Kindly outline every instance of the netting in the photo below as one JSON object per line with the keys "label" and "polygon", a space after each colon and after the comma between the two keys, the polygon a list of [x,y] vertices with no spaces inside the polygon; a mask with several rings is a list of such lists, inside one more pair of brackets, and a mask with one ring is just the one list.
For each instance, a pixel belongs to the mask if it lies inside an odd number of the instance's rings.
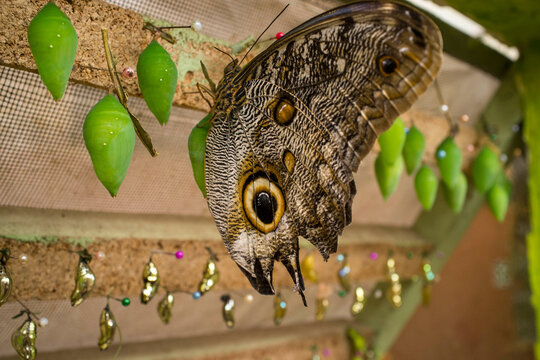
{"label": "netting", "polygon": [[[108,212],[196,215],[208,215],[207,208],[193,179],[187,151],[187,138],[193,125],[203,117],[205,113],[173,107],[168,126],[160,127],[141,98],[130,97],[129,106],[152,137],[159,154],[158,158],[152,158],[137,139],[132,162],[117,198],[112,199],[96,177],[82,137],[82,127],[86,115],[93,105],[105,95],[105,91],[81,85],[70,83],[61,102],[54,102],[37,74],[0,66],[0,206],[10,206]],[[202,21],[204,34],[231,41],[238,41],[250,35],[257,35],[283,6],[284,2],[277,0],[254,2],[249,0],[235,1],[177,1],[169,0],[155,1],[111,0],[110,2],[156,18],[164,19],[175,24],[190,24],[196,20]],[[497,85],[497,81],[463,63],[446,57],[439,80],[451,108],[456,115],[467,112],[474,121]],[[384,204],[378,193],[372,171],[357,175],[357,184],[364,184],[370,195],[363,196],[363,203],[356,201],[354,214],[361,222],[380,223],[396,223],[389,206]],[[323,10],[320,2],[292,1],[290,7],[263,38],[269,37],[277,31],[286,31]],[[420,100],[414,108],[440,115],[439,104],[431,89]],[[413,211],[400,225],[411,223],[417,211]],[[324,2],[324,7],[334,6],[335,2]],[[381,207],[379,212],[368,210]],[[412,191],[410,201],[415,203]]]}

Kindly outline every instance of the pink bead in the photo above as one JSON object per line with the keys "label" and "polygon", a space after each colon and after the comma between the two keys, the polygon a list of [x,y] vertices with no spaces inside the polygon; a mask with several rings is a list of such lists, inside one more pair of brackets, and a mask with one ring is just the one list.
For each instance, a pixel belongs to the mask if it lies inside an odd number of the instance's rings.
{"label": "pink bead", "polygon": [[372,252],[370,255],[370,259],[372,260],[376,260],[378,258],[378,254],[376,252]]}
{"label": "pink bead", "polygon": [[177,259],[182,259],[184,257],[184,253],[183,252],[179,250],[179,251],[176,252],[175,255]]}
{"label": "pink bead", "polygon": [[324,349],[323,352],[323,356],[325,357],[329,357],[331,352],[330,353],[330,349]]}
{"label": "pink bead", "polygon": [[278,32],[275,36],[276,40],[278,40],[285,35],[284,34],[283,32]]}
{"label": "pink bead", "polygon": [[128,78],[128,79],[133,77],[135,73],[133,69],[130,67],[126,67],[122,72],[123,77]]}

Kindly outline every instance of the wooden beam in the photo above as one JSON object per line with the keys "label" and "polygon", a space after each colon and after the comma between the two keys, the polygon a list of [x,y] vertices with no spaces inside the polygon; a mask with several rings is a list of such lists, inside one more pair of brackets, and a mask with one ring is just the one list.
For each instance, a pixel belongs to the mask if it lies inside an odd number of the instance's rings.
{"label": "wooden beam", "polygon": [[[465,207],[459,215],[454,214],[445,202],[442,194],[438,194],[436,203],[432,211],[421,213],[414,226],[414,230],[423,238],[433,245],[432,254],[443,253],[444,257],[430,256],[432,268],[435,273],[440,272],[445,263],[457,245],[484,202],[484,197],[474,190],[473,186],[469,186]],[[403,306],[395,310],[388,301],[377,301],[373,298],[367,301],[375,306],[367,306],[364,312],[360,314],[358,321],[372,328],[375,332],[373,345],[378,354],[387,352],[416,308],[420,304],[422,282],[411,282],[405,286],[402,294]],[[498,136],[497,141],[502,151],[507,152],[516,134],[513,130],[513,125],[520,123],[522,118],[518,92],[515,87],[513,72],[509,72],[483,114],[484,120],[492,127],[496,128]],[[384,290],[386,284],[380,284],[378,287]]]}
{"label": "wooden beam", "polygon": [[[9,247],[14,257],[26,254],[27,261],[10,261],[9,266],[14,281],[18,284],[13,293],[21,299],[67,299],[72,291],[74,270],[79,257],[72,251],[85,247],[93,256],[101,252],[106,256],[101,259],[97,256],[90,264],[98,280],[94,296],[102,295],[114,289],[113,294],[119,296],[138,296],[141,285],[140,274],[152,250],[158,249],[173,253],[181,248],[186,258],[180,262],[172,256],[155,256],[154,260],[160,271],[163,284],[169,288],[195,291],[208,256],[205,247],[211,248],[219,257],[220,279],[217,290],[238,289],[251,289],[250,284],[231,259],[225,248],[212,219],[157,215],[137,215],[12,208],[0,208],[0,248]],[[420,254],[430,249],[430,245],[410,230],[392,227],[352,225],[346,229],[340,243],[339,251],[349,254],[351,261],[351,282],[356,283],[364,281],[379,281],[384,279],[384,260],[370,261],[370,253],[385,254],[393,250],[397,257],[407,264],[402,270],[405,278],[417,274],[420,262]],[[333,259],[327,263],[316,253],[315,267],[319,275],[319,281],[337,285],[337,275],[341,264]],[[292,283],[288,274],[280,264],[275,264],[274,281],[277,287],[290,288]],[[314,250],[313,246],[302,239],[301,257]]]}

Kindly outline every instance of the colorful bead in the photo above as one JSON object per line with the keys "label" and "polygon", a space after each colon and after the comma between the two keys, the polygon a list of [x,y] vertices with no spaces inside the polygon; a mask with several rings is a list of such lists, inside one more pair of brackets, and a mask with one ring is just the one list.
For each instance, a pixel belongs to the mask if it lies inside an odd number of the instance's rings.
{"label": "colorful bead", "polygon": [[283,32],[277,32],[275,36],[276,40],[278,40],[285,35],[284,34]]}
{"label": "colorful bead", "polygon": [[177,259],[181,259],[185,256],[184,255],[183,251],[179,251],[181,250],[177,251],[175,254],[175,256]]}
{"label": "colorful bead", "polygon": [[130,305],[131,302],[129,298],[125,297],[126,298],[123,298],[121,302],[122,304],[122,306],[126,307]]}
{"label": "colorful bead", "polygon": [[202,24],[201,22],[197,20],[192,23],[191,28],[195,31],[201,31],[202,29]]}
{"label": "colorful bead", "polygon": [[195,300],[199,299],[202,295],[200,291],[195,291],[192,295],[193,299],[195,299]]}
{"label": "colorful bead", "polygon": [[378,253],[376,252],[371,252],[369,256],[371,260],[376,260],[378,257]]}
{"label": "colorful bead", "polygon": [[324,349],[323,352],[323,356],[325,357],[329,357],[331,353],[330,349]]}
{"label": "colorful bead", "polygon": [[130,67],[125,67],[122,72],[122,76],[127,79],[133,78],[135,74],[135,71]]}

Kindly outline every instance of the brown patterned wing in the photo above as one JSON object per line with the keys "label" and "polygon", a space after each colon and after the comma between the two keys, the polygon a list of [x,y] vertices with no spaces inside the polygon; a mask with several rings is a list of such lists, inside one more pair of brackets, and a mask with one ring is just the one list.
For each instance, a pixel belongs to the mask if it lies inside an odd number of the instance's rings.
{"label": "brown patterned wing", "polygon": [[263,293],[272,293],[272,273],[274,260],[280,261],[286,266],[299,289],[303,288],[298,262],[298,235],[306,238],[317,247],[325,259],[337,249],[337,237],[351,220],[351,203],[356,192],[353,175],[362,159],[370,150],[377,136],[389,128],[395,118],[410,107],[438,73],[442,55],[440,33],[431,20],[406,5],[371,1],[348,5],[323,14],[296,28],[259,55],[227,84],[221,84],[222,89],[229,86],[228,97],[218,98],[218,113],[208,136],[206,159],[208,200],[210,209],[232,257],[248,277],[256,289]]}

